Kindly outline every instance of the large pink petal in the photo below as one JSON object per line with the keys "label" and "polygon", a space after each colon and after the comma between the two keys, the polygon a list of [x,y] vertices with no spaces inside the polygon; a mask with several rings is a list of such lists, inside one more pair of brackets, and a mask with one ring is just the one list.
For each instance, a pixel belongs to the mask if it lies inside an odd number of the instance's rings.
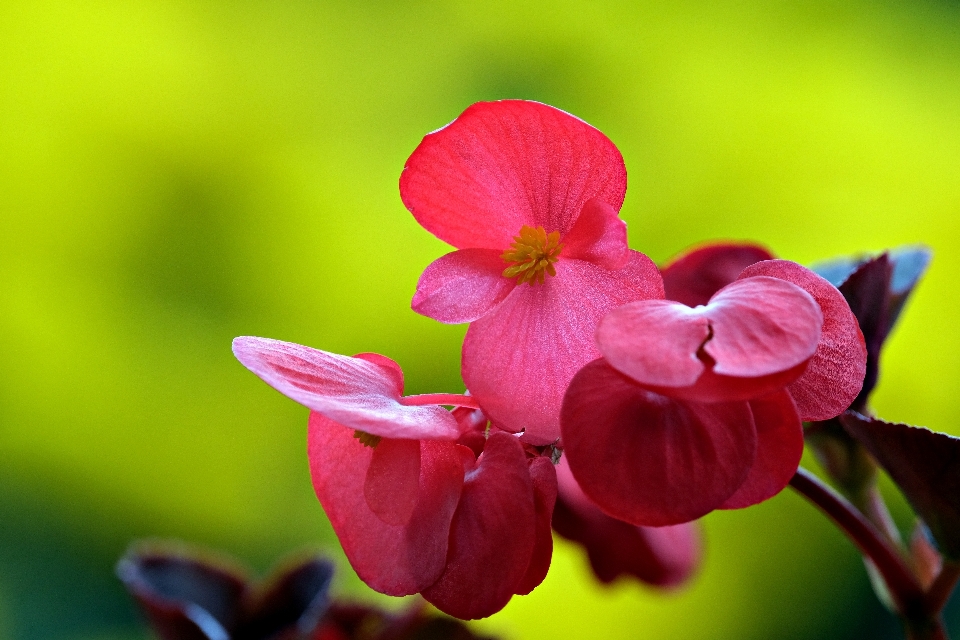
{"label": "large pink petal", "polygon": [[437,582],[422,592],[424,598],[443,612],[462,619],[474,619],[489,616],[503,608],[511,598],[526,573],[533,553],[536,536],[536,517],[533,485],[523,449],[515,436],[495,432],[490,437],[475,469],[466,474],[462,496],[451,527],[449,554],[445,571]]}
{"label": "large pink petal", "polygon": [[566,458],[562,458],[556,469],[559,488],[559,493],[554,512],[553,527],[560,535],[584,546],[595,575],[602,583],[610,583],[622,575],[631,575],[646,583],[662,587],[677,586],[688,580],[699,565],[701,555],[699,529],[693,522],[663,527],[638,527],[606,515],[583,493],[569,469]]}
{"label": "large pink petal", "polygon": [[705,370],[705,365],[698,357],[698,351],[710,335],[709,318],[699,309],[693,309],[679,303],[665,300],[644,300],[627,304],[615,309],[605,316],[599,324],[595,337],[599,349],[610,365],[642,384],[669,387],[684,387],[693,385]]}
{"label": "large pink petal", "polygon": [[547,232],[558,231],[564,236],[573,226],[587,200],[596,197],[619,210],[626,190],[626,171],[620,151],[601,132],[570,114],[540,103],[510,100],[474,104],[450,124],[426,136],[409,158],[400,179],[401,199],[420,224],[434,235],[457,248],[473,247],[506,250],[522,226],[544,226]]}
{"label": "large pink petal", "polygon": [[743,377],[758,377],[787,370],[808,360],[816,351],[820,336],[823,317],[817,304],[803,289],[776,278],[755,277],[736,281],[720,290],[710,301],[705,309],[710,320],[713,336],[704,346],[705,351],[716,361],[713,371],[720,375]]}
{"label": "large pink petal", "polygon": [[630,303],[612,311],[600,322],[596,337],[599,350],[613,367],[645,386],[668,395],[705,402],[738,401],[768,393],[795,380],[803,371],[802,366],[816,350],[822,319],[818,306],[804,290],[776,278],[753,278],[738,281],[720,290],[707,305],[692,309],[681,303],[664,300],[647,300]]}
{"label": "large pink petal", "polygon": [[799,466],[804,446],[803,427],[790,394],[784,389],[773,394],[750,401],[758,438],[757,457],[745,482],[720,508],[727,509],[737,509],[757,504],[776,495],[787,485]]}
{"label": "large pink petal", "polygon": [[822,318],[817,304],[804,290],[777,278],[752,278],[735,282],[718,292],[708,305],[692,309],[678,302],[653,300],[630,303],[612,311],[599,324],[596,339],[600,350],[611,365],[643,385],[671,396],[705,402],[737,401],[765,394],[789,384],[803,372],[802,367],[817,348]]}
{"label": "large pink petal", "polygon": [[543,285],[520,285],[491,313],[470,325],[463,346],[462,372],[465,383],[488,417],[508,431],[526,430],[524,440],[533,444],[548,444],[559,439],[559,410],[566,387],[578,369],[599,355],[592,339],[597,323],[610,310],[630,301],[662,297],[661,280],[654,264],[643,254],[632,252],[630,261],[622,270],[610,271],[584,261],[561,259],[557,264],[557,277],[548,277]]}
{"label": "large pink petal", "polygon": [[849,406],[861,389],[866,371],[867,354],[864,339],[856,319],[841,293],[825,279],[796,263],[782,260],[772,260],[758,263],[745,269],[740,279],[758,276],[770,276],[788,281],[807,291],[819,305],[824,318],[819,344],[803,375],[788,388],[795,401],[802,421],[824,420],[837,416]]}
{"label": "large pink petal", "polygon": [[371,511],[387,524],[402,525],[408,522],[415,508],[419,492],[420,465],[421,461],[420,442],[415,440],[388,439],[381,440],[373,451],[364,484],[364,496]]}
{"label": "large pink petal", "polygon": [[563,404],[562,433],[570,469],[585,494],[607,514],[635,525],[658,526],[677,524],[694,520],[717,508],[743,484],[756,456],[757,436],[749,406],[746,402],[700,404],[675,400],[641,388],[601,360],[586,365],[573,379]]}
{"label": "large pink petal", "polygon": [[627,242],[626,224],[619,216],[617,209],[598,199],[591,199],[585,204],[581,213],[570,232],[563,239],[563,256],[587,261],[608,269],[620,269],[629,261],[629,250]]}
{"label": "large pink petal", "polygon": [[766,248],[757,245],[732,243],[718,243],[695,248],[675,258],[662,270],[666,298],[684,303],[689,306],[706,305],[710,298],[720,289],[734,281],[744,268],[759,261],[768,260],[774,257]]}
{"label": "large pink petal", "polygon": [[501,302],[516,286],[516,279],[506,278],[502,274],[507,265],[500,256],[500,252],[488,249],[462,249],[445,255],[431,263],[421,276],[411,305],[414,311],[444,323],[453,324],[471,322],[483,316]]}
{"label": "large pink petal", "polygon": [[446,442],[420,441],[420,473],[416,504],[405,525],[392,525],[385,522],[368,507],[364,489],[369,467],[375,450],[365,446],[352,436],[354,431],[316,413],[311,413],[308,436],[308,454],[314,489],[352,566],[362,580],[375,590],[389,595],[400,596],[419,592],[435,582],[446,565],[450,527],[461,493],[464,470],[460,445]]}
{"label": "large pink petal", "polygon": [[384,361],[392,362],[384,356],[365,354],[354,358],[318,350],[297,344],[256,337],[238,337],[233,342],[233,352],[240,362],[279,392],[342,425],[383,437],[417,439],[456,439],[459,435],[458,424],[448,411],[438,406],[407,406],[399,403],[403,381],[397,365],[389,366]]}
{"label": "large pink petal", "polygon": [[556,471],[550,459],[545,457],[538,457],[530,461],[529,468],[534,491],[536,521],[535,528],[535,546],[526,573],[514,593],[520,595],[526,595],[539,585],[547,575],[551,562],[553,550],[553,542],[551,530],[551,522],[558,491]]}

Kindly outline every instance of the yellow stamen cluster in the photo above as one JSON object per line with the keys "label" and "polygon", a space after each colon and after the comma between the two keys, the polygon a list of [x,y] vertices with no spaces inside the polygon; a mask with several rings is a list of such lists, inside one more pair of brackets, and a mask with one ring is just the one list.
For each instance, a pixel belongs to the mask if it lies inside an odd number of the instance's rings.
{"label": "yellow stamen cluster", "polygon": [[559,258],[563,246],[560,242],[560,234],[557,230],[547,234],[542,226],[535,229],[528,226],[522,226],[519,236],[515,237],[511,249],[505,252],[501,256],[510,266],[504,270],[503,276],[510,278],[518,276],[518,284],[528,283],[532,286],[535,282],[543,284],[546,273],[554,277],[557,274],[553,265]]}
{"label": "yellow stamen cluster", "polygon": [[359,440],[362,445],[366,447],[375,448],[381,440],[381,437],[359,430],[355,430],[353,437]]}

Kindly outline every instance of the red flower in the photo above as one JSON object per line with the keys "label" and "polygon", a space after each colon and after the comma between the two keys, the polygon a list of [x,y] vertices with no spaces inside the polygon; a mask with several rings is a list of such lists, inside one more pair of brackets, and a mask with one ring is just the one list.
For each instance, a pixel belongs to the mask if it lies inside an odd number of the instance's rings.
{"label": "red flower", "polygon": [[476,103],[449,125],[425,137],[408,161],[400,179],[401,198],[424,228],[458,249],[434,261],[422,274],[411,306],[418,312],[445,323],[471,322],[463,347],[462,373],[467,387],[493,422],[511,432],[525,431],[523,440],[538,445],[553,443],[559,438],[559,410],[565,390],[576,371],[600,355],[591,339],[597,323],[608,311],[629,301],[662,297],[661,281],[650,259],[627,248],[625,224],[617,217],[626,190],[626,172],[620,152],[602,133],[573,116],[543,104],[520,101]]}
{"label": "red flower", "polygon": [[677,587],[692,577],[701,560],[700,535],[696,524],[689,523],[660,527],[635,526],[604,514],[582,491],[570,471],[566,459],[562,458],[557,466],[557,475],[559,491],[553,517],[553,528],[561,536],[584,546],[594,575],[603,583],[610,583],[622,576],[632,576],[648,584],[663,588]]}
{"label": "red flower", "polygon": [[[614,310],[602,320],[595,336],[604,358],[588,364],[574,378],[563,405],[563,438],[571,469],[584,492],[608,514],[634,524],[659,526],[689,521],[717,508],[741,508],[778,494],[796,470],[803,448],[802,421],[838,415],[857,394],[863,379],[866,354],[862,335],[849,308],[837,289],[806,268],[788,261],[768,260],[746,267],[737,279],[713,294],[706,305],[692,308],[678,302],[663,300],[636,301]],[[726,260],[722,250],[714,258]]]}
{"label": "red flower", "polygon": [[514,594],[527,594],[545,578],[551,557],[550,520],[556,495],[556,475],[548,458],[530,457],[515,436],[497,431],[482,440],[482,423],[469,414],[458,417],[438,405],[477,406],[472,397],[449,394],[403,397],[403,374],[396,362],[375,353],[346,357],[274,340],[245,337],[233,341],[236,358],[274,388],[311,409],[308,439],[308,452],[314,488],[353,568],[368,585],[382,593],[398,596],[419,593],[444,612],[465,619],[485,617],[501,609]]}

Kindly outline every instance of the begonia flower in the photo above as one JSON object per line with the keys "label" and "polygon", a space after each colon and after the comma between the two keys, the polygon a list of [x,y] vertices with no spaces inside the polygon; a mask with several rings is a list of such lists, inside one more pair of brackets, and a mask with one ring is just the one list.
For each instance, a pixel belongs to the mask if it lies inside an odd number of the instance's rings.
{"label": "begonia flower", "polygon": [[420,278],[412,304],[413,310],[445,323],[471,323],[463,346],[462,375],[468,389],[493,422],[509,432],[523,432],[524,441],[541,446],[559,439],[559,412],[564,392],[576,371],[599,355],[592,337],[597,323],[610,310],[632,300],[662,298],[662,283],[655,266],[645,255],[627,248],[625,223],[617,216],[626,191],[626,171],[620,151],[600,131],[567,113],[536,102],[512,100],[474,104],[450,124],[426,136],[408,160],[400,179],[400,194],[405,205],[424,228],[457,249],[431,263]]}
{"label": "begonia flower", "polygon": [[245,337],[234,340],[234,353],[243,364],[277,390],[311,409],[308,436],[308,454],[315,491],[358,577],[380,593],[397,596],[419,593],[442,611],[463,619],[485,617],[501,609],[514,594],[526,594],[545,578],[552,552],[549,530],[557,481],[550,459],[528,455],[516,436],[495,430],[483,441],[475,437],[487,421],[449,412],[440,405],[453,405],[476,410],[475,399],[454,393],[403,397],[403,373],[395,362],[377,353],[349,357],[273,340]]}
{"label": "begonia flower", "polygon": [[[746,267],[734,280],[711,295],[706,304],[692,308],[680,302],[665,300],[634,301],[610,312],[601,322],[595,336],[603,358],[586,365],[572,381],[563,405],[563,439],[571,470],[584,492],[608,514],[636,525],[662,526],[689,521],[718,508],[741,508],[766,500],[782,490],[798,466],[803,448],[802,421],[837,416],[859,392],[865,371],[866,353],[862,334],[843,296],[823,278],[796,263],[780,260],[763,260]],[[724,259],[722,250],[713,258]]]}
{"label": "begonia flower", "polygon": [[636,526],[611,517],[602,512],[582,491],[570,471],[565,458],[561,458],[557,467],[558,495],[553,518],[553,528],[559,535],[584,547],[594,574],[601,583],[610,583],[623,576],[631,576],[647,584],[662,588],[676,588],[692,577],[700,563],[701,555],[700,535],[696,524],[689,523],[660,527]]}

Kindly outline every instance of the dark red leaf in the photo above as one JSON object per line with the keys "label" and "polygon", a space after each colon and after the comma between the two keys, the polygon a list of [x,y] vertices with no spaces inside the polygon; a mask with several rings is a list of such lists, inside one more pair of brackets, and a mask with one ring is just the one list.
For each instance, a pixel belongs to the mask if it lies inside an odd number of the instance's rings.
{"label": "dark red leaf", "polygon": [[926,523],[944,555],[954,561],[960,560],[960,450],[960,438],[922,428],[870,418],[851,412],[841,415],[841,421],[850,434],[866,447],[899,487],[916,512]]}
{"label": "dark red leaf", "polygon": [[228,640],[241,615],[240,602],[248,586],[247,577],[243,571],[209,555],[177,545],[144,543],[133,546],[117,564],[117,575],[139,603],[148,617],[153,628],[162,640]]}

